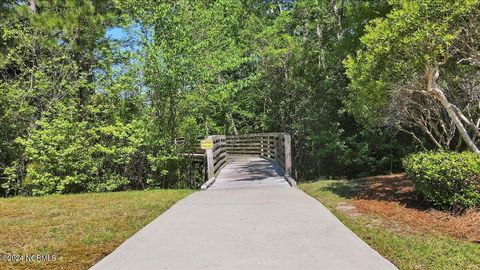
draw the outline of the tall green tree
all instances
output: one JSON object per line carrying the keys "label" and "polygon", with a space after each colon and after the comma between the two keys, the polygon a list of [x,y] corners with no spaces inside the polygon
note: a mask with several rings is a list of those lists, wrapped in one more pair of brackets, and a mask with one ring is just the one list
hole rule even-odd
{"label": "tall green tree", "polygon": [[0,84],[1,97],[0,106],[2,113],[0,119],[1,126],[0,170],[3,180],[2,187],[8,193],[18,190],[27,172],[28,157],[24,153],[24,146],[18,141],[30,139],[34,131],[42,127],[39,121],[50,121],[65,112],[80,114],[73,119],[86,117],[86,101],[93,92],[93,71],[97,46],[110,20],[105,2],[99,1],[93,3],[89,1],[40,1],[32,0],[27,2],[17,1],[2,1],[1,6],[3,19],[0,26],[2,36],[0,68],[1,79]]}
{"label": "tall green tree", "polygon": [[[299,178],[308,178],[320,175],[356,175],[366,167],[370,173],[387,168],[379,156],[400,151],[384,144],[369,143],[377,140],[370,138],[379,132],[364,132],[352,116],[346,112],[343,102],[348,94],[347,89],[348,82],[342,62],[348,54],[357,50],[360,44],[358,40],[363,33],[366,22],[388,12],[390,6],[384,1],[295,1],[292,5],[280,10],[274,20],[268,21],[261,33],[256,36],[254,47],[258,55],[261,78],[257,86],[258,91],[263,94],[261,101],[262,129],[266,131],[285,131],[292,134],[295,142],[295,162],[298,166]],[[385,136],[389,132],[384,132],[380,137]],[[392,141],[395,135],[389,135]],[[348,151],[355,148],[358,151]]]}

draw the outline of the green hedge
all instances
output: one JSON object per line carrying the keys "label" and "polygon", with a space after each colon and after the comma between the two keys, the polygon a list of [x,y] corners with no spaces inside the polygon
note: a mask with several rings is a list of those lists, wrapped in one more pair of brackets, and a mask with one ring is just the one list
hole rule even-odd
{"label": "green hedge", "polygon": [[423,152],[410,155],[404,159],[404,166],[408,177],[413,180],[416,190],[420,192],[426,199],[442,209],[459,210],[480,206],[480,155],[469,152],[458,153],[452,152]]}

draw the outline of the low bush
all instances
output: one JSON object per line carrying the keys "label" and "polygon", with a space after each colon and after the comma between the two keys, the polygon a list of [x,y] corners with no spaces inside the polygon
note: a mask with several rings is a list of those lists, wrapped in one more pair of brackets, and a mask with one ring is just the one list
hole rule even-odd
{"label": "low bush", "polygon": [[404,166],[407,176],[413,180],[416,190],[422,194],[426,199],[442,209],[459,210],[480,206],[480,155],[469,152],[458,153],[452,152],[423,152],[410,155],[404,159]]}

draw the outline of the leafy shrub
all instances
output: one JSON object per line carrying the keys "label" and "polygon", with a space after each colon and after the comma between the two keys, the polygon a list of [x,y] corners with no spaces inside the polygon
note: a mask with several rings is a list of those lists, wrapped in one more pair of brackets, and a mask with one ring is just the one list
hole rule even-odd
{"label": "leafy shrub", "polygon": [[480,172],[480,155],[469,152],[458,153],[446,152],[425,152],[413,154],[404,159],[404,166],[408,177],[414,181],[415,188],[428,200],[443,209],[462,210],[480,205],[480,191],[479,178]]}
{"label": "leafy shrub", "polygon": [[21,184],[20,190],[25,194],[42,195],[56,193],[98,192],[124,190],[129,184],[127,168],[131,168],[130,164],[135,161],[135,155],[140,143],[136,139],[137,132],[132,126],[119,123],[97,127],[89,125],[83,121],[73,121],[73,119],[59,117],[51,121],[41,120],[37,122],[39,128],[32,131],[28,139],[16,139],[24,147],[26,159],[26,175]]}
{"label": "leafy shrub", "polygon": [[69,114],[63,114],[53,119],[42,118],[36,122],[36,129],[31,130],[29,136],[25,138],[17,138],[16,142],[24,149],[23,157],[4,170],[7,179],[0,178],[0,191],[8,195],[36,195],[116,191],[130,189],[189,187],[196,184],[190,178],[203,180],[201,173],[194,170],[189,160],[179,157],[174,146],[159,139],[152,139],[146,123],[134,120],[126,123],[121,121],[95,122],[79,121]]}

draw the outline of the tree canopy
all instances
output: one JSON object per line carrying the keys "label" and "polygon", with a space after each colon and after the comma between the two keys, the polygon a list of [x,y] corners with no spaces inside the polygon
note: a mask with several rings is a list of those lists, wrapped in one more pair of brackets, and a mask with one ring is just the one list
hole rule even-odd
{"label": "tree canopy", "polygon": [[387,122],[398,129],[410,134],[420,143],[417,130],[422,132],[436,148],[454,149],[459,150],[463,143],[471,150],[478,153],[476,137],[479,133],[478,116],[478,86],[476,78],[478,74],[478,65],[471,57],[472,52],[468,48],[478,48],[478,40],[466,38],[479,28],[478,16],[480,1],[455,1],[447,5],[442,1],[403,1],[385,17],[374,20],[367,28],[367,32],[361,39],[364,46],[355,57],[351,56],[346,60],[347,73],[351,81],[348,103],[350,110],[358,118],[376,126],[380,122]]}
{"label": "tree canopy", "polygon": [[180,138],[192,143],[210,134],[240,134],[252,132],[286,132],[292,135],[295,171],[297,180],[309,180],[319,177],[353,177],[401,170],[401,157],[418,149],[478,150],[480,130],[479,49],[479,0],[434,1],[284,0],[153,1],[149,0],[54,1],[34,0],[24,1],[0,0],[0,191],[2,195],[111,191],[129,189],[183,187],[199,173],[186,169],[190,164],[174,141]]}

